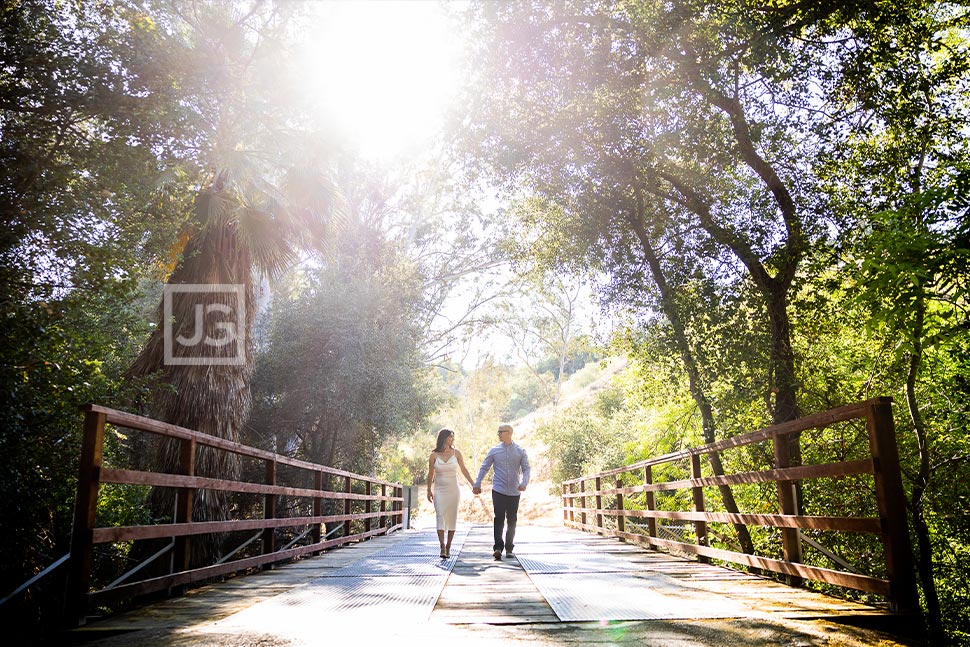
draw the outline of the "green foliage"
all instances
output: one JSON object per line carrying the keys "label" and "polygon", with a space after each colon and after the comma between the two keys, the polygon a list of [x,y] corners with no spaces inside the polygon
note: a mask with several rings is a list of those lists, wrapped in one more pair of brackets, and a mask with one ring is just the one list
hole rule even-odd
{"label": "green foliage", "polygon": [[510,422],[503,415],[513,396],[511,388],[514,369],[489,361],[468,375],[456,374],[451,376],[454,399],[449,407],[443,407],[438,413],[438,417],[442,422],[441,426],[447,426],[455,430],[457,438],[456,443],[470,462],[483,459],[489,448],[497,443],[496,430],[500,424]]}
{"label": "green foliage", "polygon": [[[533,373],[523,370],[519,370],[508,376],[510,395],[507,405],[502,409],[499,415],[503,420],[514,420],[522,417],[534,411],[547,402],[547,392]],[[549,363],[554,365],[558,370],[558,359],[550,359]],[[540,376],[551,369],[547,368],[540,371]]]}
{"label": "green foliage", "polygon": [[[79,407],[90,402],[112,405],[135,395],[135,386],[125,382],[121,375],[148,330],[140,311],[117,301],[116,290],[93,295],[76,291],[61,299],[20,304],[5,303],[2,312],[3,363],[0,367],[0,408],[4,413],[4,427],[0,439],[0,515],[4,520],[4,531],[0,547],[5,557],[0,564],[0,587],[8,593],[69,550],[83,416]],[[6,604],[15,621],[12,631],[35,631],[37,622],[53,621],[60,612],[61,579],[56,576],[40,584],[31,596],[22,596]],[[99,507],[100,519],[111,520],[134,509],[138,501],[107,499]]]}
{"label": "green foliage", "polygon": [[553,464],[551,476],[554,482],[572,479],[582,475],[624,465],[628,456],[626,452],[627,446],[636,436],[636,430],[622,424],[618,416],[610,417],[602,415],[614,410],[616,395],[613,391],[598,395],[592,404],[580,404],[571,406],[556,412],[550,420],[542,422],[537,429],[537,436],[548,448],[547,453]]}
{"label": "green foliage", "polygon": [[[397,257],[391,248],[383,248],[378,232],[362,227],[345,233],[338,255],[326,266],[292,275],[288,290],[278,290],[265,325],[265,333],[253,385],[255,406],[248,438],[258,446],[274,447],[319,463],[369,474],[375,467],[377,448],[421,427],[437,402],[420,351],[422,332],[414,323],[416,310],[421,306],[421,286],[406,259]],[[406,469],[405,463],[398,458],[396,470]]]}
{"label": "green foliage", "polygon": [[118,278],[133,280],[166,254],[187,203],[177,195],[186,182],[184,168],[193,166],[187,152],[172,143],[195,138],[194,121],[180,112],[176,88],[185,84],[174,61],[179,49],[157,25],[158,15],[148,14],[138,3],[96,1],[69,3],[29,0],[5,9],[0,15],[4,74],[0,80],[2,119],[0,123],[0,163],[6,171],[0,189],[4,226],[0,235],[0,276],[4,291],[48,299],[54,290],[111,288]]}
{"label": "green foliage", "polygon": [[430,441],[432,446],[429,448],[428,438],[432,435],[422,429],[406,433],[400,433],[395,437],[386,439],[381,446],[377,457],[376,472],[382,478],[390,481],[407,485],[424,482],[427,472],[427,461],[429,452],[433,449],[434,439]]}

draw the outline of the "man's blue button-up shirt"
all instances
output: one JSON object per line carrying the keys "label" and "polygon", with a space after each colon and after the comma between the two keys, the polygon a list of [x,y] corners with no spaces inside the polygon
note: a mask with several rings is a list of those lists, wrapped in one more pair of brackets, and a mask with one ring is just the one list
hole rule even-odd
{"label": "man's blue button-up shirt", "polygon": [[487,452],[473,487],[479,488],[490,467],[494,467],[493,484],[493,490],[509,496],[518,496],[522,493],[518,490],[519,486],[527,486],[530,479],[530,466],[526,450],[522,447],[514,443],[508,444],[500,443]]}

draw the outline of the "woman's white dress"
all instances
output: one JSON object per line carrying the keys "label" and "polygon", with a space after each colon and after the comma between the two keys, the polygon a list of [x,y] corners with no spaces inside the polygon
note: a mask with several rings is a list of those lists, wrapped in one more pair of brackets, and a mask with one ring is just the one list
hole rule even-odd
{"label": "woman's white dress", "polygon": [[454,455],[445,462],[439,457],[435,457],[435,469],[433,485],[434,503],[436,514],[437,530],[455,531],[456,529],[460,492],[458,484],[458,474],[459,466],[456,456]]}

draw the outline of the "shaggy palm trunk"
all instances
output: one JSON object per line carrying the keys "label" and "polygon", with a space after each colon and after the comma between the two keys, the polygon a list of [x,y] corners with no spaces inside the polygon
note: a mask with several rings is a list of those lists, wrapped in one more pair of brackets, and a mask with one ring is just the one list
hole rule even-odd
{"label": "shaggy palm trunk", "polygon": [[[250,255],[237,241],[232,222],[214,226],[205,226],[189,240],[180,263],[167,282],[171,306],[168,319],[164,320],[165,308],[159,306],[159,325],[129,371],[131,377],[155,376],[159,382],[145,408],[147,416],[231,441],[237,441],[251,408],[250,381],[254,366],[254,355],[249,341],[255,309],[255,293]],[[224,479],[237,479],[240,471],[239,459],[235,454],[200,446],[196,456],[195,475]],[[228,493],[211,490],[198,490],[195,495],[193,521],[227,520],[230,501]],[[179,447],[175,441],[161,441],[152,446],[149,460],[155,470],[170,472],[179,472]],[[148,499],[152,517],[159,519],[174,518],[175,490],[171,488],[153,488]],[[219,549],[219,538],[207,535],[193,540],[192,565],[209,563]],[[199,344],[179,346],[177,361],[166,356],[165,328],[170,330],[170,338],[199,339]],[[214,191],[202,191],[195,203],[201,222],[205,222]],[[209,292],[189,290],[217,286],[236,286],[236,293],[219,289]],[[234,325],[232,336],[227,337],[226,320]]]}

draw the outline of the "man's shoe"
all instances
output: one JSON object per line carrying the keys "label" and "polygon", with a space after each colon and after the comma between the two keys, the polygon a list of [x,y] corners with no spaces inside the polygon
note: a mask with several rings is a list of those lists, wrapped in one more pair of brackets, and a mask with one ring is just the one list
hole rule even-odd
{"label": "man's shoe", "polygon": [[496,550],[493,552],[493,556],[495,560],[501,561],[502,554],[502,550]]}
{"label": "man's shoe", "polygon": [[505,557],[510,559],[515,557],[514,553],[510,551],[508,551],[505,553]]}

